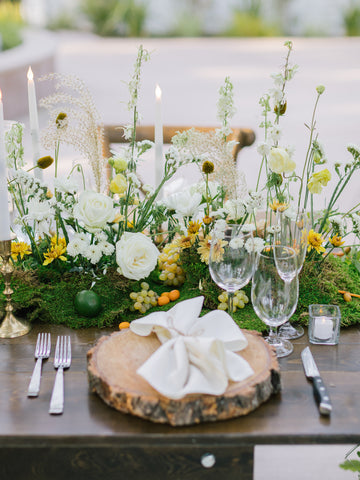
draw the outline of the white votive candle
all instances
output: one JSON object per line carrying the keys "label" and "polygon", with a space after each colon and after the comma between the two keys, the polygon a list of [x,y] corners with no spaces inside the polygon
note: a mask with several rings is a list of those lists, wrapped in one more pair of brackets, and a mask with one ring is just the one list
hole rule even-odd
{"label": "white votive candle", "polygon": [[7,176],[6,160],[5,145],[5,140],[4,119],[3,110],[2,93],[0,89],[0,241],[9,240],[11,239],[10,228],[10,217],[8,199]]}
{"label": "white votive candle", "polygon": [[159,186],[163,177],[164,172],[163,159],[163,135],[162,112],[162,93],[160,88],[157,83],[155,90],[155,95],[156,99],[155,106],[155,144],[155,187]]}
{"label": "white votive candle", "polygon": [[[28,98],[29,116],[30,130],[32,142],[33,154],[33,166],[37,166],[37,162],[40,157],[40,136],[38,114],[35,85],[33,73],[31,67],[29,67],[27,75],[28,81]],[[34,173],[36,177],[42,180],[43,176],[42,170],[38,168],[35,168]]]}
{"label": "white votive candle", "polygon": [[313,337],[314,337],[320,340],[326,340],[331,338],[333,333],[333,322],[331,319],[324,317],[315,317],[313,320],[314,324],[313,333]]}

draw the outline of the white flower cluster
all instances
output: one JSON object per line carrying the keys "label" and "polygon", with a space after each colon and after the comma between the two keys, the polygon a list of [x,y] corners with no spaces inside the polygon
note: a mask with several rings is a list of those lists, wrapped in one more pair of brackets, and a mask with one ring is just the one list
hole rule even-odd
{"label": "white flower cluster", "polygon": [[95,265],[99,262],[103,255],[107,256],[111,255],[114,251],[114,245],[107,241],[106,236],[102,231],[94,235],[94,241],[90,241],[92,240],[91,236],[85,233],[79,233],[75,234],[68,244],[67,247],[67,253],[72,257],[76,257],[81,255]]}
{"label": "white flower cluster", "polygon": [[218,113],[217,111],[217,118],[222,122],[222,127],[220,130],[221,134],[225,136],[229,135],[232,131],[229,124],[229,120],[233,117],[236,111],[234,104],[233,91],[234,87],[229,77],[226,76],[224,85],[220,87],[219,92],[219,98],[217,104]]}
{"label": "white flower cluster", "polygon": [[22,142],[24,125],[18,122],[12,123],[11,121],[9,130],[5,132],[5,139],[6,157],[7,167],[10,169],[22,168],[25,164],[24,157],[24,150]]}
{"label": "white flower cluster", "polygon": [[360,235],[360,215],[356,213],[355,213],[351,215],[351,218],[353,226],[353,233],[359,237]]}

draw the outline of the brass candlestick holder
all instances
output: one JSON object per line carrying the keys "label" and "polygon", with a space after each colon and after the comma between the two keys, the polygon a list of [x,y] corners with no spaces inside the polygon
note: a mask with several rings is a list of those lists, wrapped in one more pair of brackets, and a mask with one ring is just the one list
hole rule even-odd
{"label": "brass candlestick holder", "polygon": [[30,324],[24,320],[18,319],[13,315],[13,308],[11,298],[13,291],[10,283],[14,268],[10,259],[11,255],[11,240],[0,241],[0,257],[2,258],[3,262],[1,266],[0,271],[4,278],[5,288],[3,292],[6,298],[5,315],[0,327],[0,338],[13,338],[27,334],[31,328]]}

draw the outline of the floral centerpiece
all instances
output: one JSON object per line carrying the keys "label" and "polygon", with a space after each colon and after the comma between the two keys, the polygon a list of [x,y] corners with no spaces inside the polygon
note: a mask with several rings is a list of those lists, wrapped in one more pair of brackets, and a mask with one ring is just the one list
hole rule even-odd
{"label": "floral centerpiece", "polygon": [[[22,144],[22,126],[16,123],[6,135],[8,186],[14,207],[12,258],[16,267],[14,300],[16,308],[30,319],[61,323],[75,327],[112,325],[135,318],[152,308],[167,309],[169,302],[204,294],[206,308],[227,308],[226,297],[210,279],[208,264],[211,241],[216,241],[216,232],[228,223],[236,223],[254,234],[254,239],[246,248],[258,251],[271,242],[278,226],[276,211],[290,217],[305,208],[312,226],[307,233],[308,257],[304,266],[299,316],[311,301],[309,295],[319,295],[315,303],[344,302],[337,289],[354,290],[357,279],[357,248],[345,245],[347,236],[360,234],[360,217],[357,205],[347,212],[342,212],[336,207],[340,195],[359,166],[360,149],[354,145],[347,146],[352,159],[344,166],[337,164],[333,168],[338,180],[325,211],[316,211],[314,199],[328,183],[331,176],[316,129],[315,112],[325,88],[319,85],[313,116],[309,127],[309,144],[302,171],[297,174],[291,148],[281,143],[280,122],[287,111],[286,86],[295,74],[297,66],[290,66],[291,42],[286,42],[287,56],[282,71],[274,76],[274,87],[260,99],[263,117],[264,140],[257,145],[261,158],[257,185],[249,189],[243,174],[237,173],[232,155],[234,143],[227,138],[231,132],[230,121],[235,111],[232,82],[227,78],[219,90],[218,115],[221,124],[217,130],[205,133],[192,129],[176,134],[165,157],[162,181],[156,188],[142,182],[137,169],[145,154],[154,145],[149,141],[136,142],[136,130],[139,120],[138,103],[142,66],[149,58],[149,53],[141,46],[138,51],[133,74],[129,82],[128,108],[132,121],[122,128],[128,143],[110,159],[104,157],[102,126],[90,94],[84,83],[75,77],[51,74],[41,80],[55,83],[55,92],[40,102],[49,111],[49,123],[42,136],[42,143],[50,155],[38,159],[36,167],[26,169]],[[190,164],[197,165],[202,181],[164,198],[160,194],[176,172]],[[265,328],[252,311],[247,290],[236,295],[234,317],[242,327],[261,330]],[[89,163],[75,163],[66,175],[60,174],[62,144],[72,145]],[[53,183],[49,185],[32,173],[34,169],[54,168]],[[358,308],[353,301],[344,322],[353,323]],[[312,281],[321,270],[327,274],[314,291]],[[340,259],[333,256],[334,250],[345,256]],[[333,278],[341,280],[342,284],[332,284]],[[95,307],[90,307],[94,297],[98,300]],[[264,213],[260,222],[259,211]]]}

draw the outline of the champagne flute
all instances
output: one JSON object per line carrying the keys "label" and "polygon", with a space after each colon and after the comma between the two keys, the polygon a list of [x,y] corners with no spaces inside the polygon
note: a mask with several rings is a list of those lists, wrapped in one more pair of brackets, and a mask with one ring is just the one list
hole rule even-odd
{"label": "champagne flute", "polygon": [[228,296],[228,310],[231,315],[233,312],[233,303],[234,293],[245,286],[250,280],[252,276],[255,259],[252,242],[253,238],[252,232],[242,232],[242,226],[236,224],[226,225],[223,231],[213,230],[209,258],[209,269],[211,277],[216,284],[227,292]]}
{"label": "champagne flute", "polygon": [[[285,212],[280,212],[278,216],[280,230],[275,236],[275,244],[279,244],[289,246],[295,250],[297,261],[297,273],[300,274],[305,260],[307,249],[307,237],[309,229],[309,219],[307,213],[302,210],[298,212],[295,218],[290,218],[286,216]],[[287,322],[279,328],[279,335],[284,338],[291,339],[300,338],[304,333],[303,327],[299,326],[294,326],[289,322]]]}
{"label": "champagne flute", "polygon": [[[293,351],[293,347],[290,341],[279,336],[277,332],[277,327],[285,323],[295,312],[298,300],[298,280],[296,264],[296,254],[294,250],[286,246],[277,245],[275,246],[265,247],[262,252],[258,254],[256,265],[252,281],[251,297],[254,310],[256,314],[264,323],[270,327],[269,336],[264,339],[275,348],[277,357],[283,357],[288,355]],[[282,266],[282,274],[280,275],[275,257],[275,250],[281,250],[283,255],[286,250],[287,254],[287,261]],[[287,277],[285,281],[282,277],[285,274]],[[294,273],[285,273],[289,271]]]}

